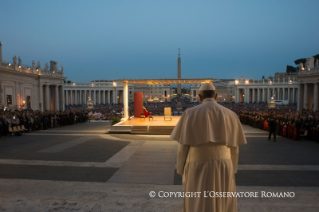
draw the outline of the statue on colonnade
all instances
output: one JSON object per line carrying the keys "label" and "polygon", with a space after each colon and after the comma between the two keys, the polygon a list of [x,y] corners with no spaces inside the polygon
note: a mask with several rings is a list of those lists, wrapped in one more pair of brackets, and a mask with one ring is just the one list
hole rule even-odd
{"label": "statue on colonnade", "polygon": [[48,63],[45,63],[45,67],[44,70],[47,71],[48,71],[49,65],[48,67]]}
{"label": "statue on colonnade", "polygon": [[22,64],[22,60],[19,55],[18,61],[18,65],[21,66]]}
{"label": "statue on colonnade", "polygon": [[33,59],[32,63],[32,67],[34,70],[35,66],[35,63]]}
{"label": "statue on colonnade", "polygon": [[13,58],[13,64],[16,65],[17,61],[17,59],[16,54]]}
{"label": "statue on colonnade", "polygon": [[39,60],[37,64],[37,69],[41,69],[41,65]]}

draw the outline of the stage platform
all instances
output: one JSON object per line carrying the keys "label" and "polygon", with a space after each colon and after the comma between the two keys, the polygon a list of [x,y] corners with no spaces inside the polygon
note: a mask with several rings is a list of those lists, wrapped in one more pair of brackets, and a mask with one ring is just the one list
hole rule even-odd
{"label": "stage platform", "polygon": [[180,116],[172,116],[172,120],[166,119],[164,122],[164,116],[153,116],[153,120],[148,118],[138,118],[132,117],[131,119],[124,121],[112,126],[110,130],[109,129],[109,133],[122,133],[141,134],[171,134],[172,131],[176,125],[180,118]]}

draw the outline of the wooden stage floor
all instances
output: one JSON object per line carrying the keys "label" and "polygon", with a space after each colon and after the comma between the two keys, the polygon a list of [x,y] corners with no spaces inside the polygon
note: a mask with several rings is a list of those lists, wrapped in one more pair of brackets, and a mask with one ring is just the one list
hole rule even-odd
{"label": "wooden stage floor", "polygon": [[172,120],[166,119],[164,122],[164,116],[153,116],[153,122],[151,118],[150,122],[148,117],[144,120],[139,118],[135,118],[135,117],[125,121],[117,125],[118,126],[176,126],[176,125],[179,120],[181,116],[172,116]]}

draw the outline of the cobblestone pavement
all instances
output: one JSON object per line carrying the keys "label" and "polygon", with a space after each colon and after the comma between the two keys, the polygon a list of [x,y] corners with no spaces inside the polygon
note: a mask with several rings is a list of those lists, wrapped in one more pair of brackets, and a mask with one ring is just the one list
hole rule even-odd
{"label": "cobblestone pavement", "polygon": [[[182,192],[181,177],[176,174],[175,166],[176,160],[176,142],[171,140],[168,135],[140,135],[118,134],[104,134],[110,126],[108,122],[93,122],[29,133],[17,137],[9,136],[0,138],[0,211],[181,211],[183,198],[177,197],[160,197],[166,192]],[[319,144],[309,141],[295,141],[278,136],[277,142],[267,141],[267,132],[243,125],[248,143],[240,148],[239,170],[236,176],[237,192],[254,192],[255,197],[238,197],[238,211],[319,211]],[[272,196],[281,193],[294,194],[294,197],[278,198]],[[155,197],[150,197],[151,190],[155,192]]]}

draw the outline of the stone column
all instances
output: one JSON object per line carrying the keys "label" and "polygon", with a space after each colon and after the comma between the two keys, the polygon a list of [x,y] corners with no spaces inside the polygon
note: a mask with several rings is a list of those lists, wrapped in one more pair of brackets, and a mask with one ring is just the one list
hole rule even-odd
{"label": "stone column", "polygon": [[299,84],[298,96],[298,100],[297,109],[298,111],[302,111],[303,107],[302,101],[302,97],[301,97],[303,89],[304,84]]}
{"label": "stone column", "polygon": [[78,95],[78,104],[82,104],[81,99],[82,99],[81,96],[81,90],[79,90],[77,91]]}
{"label": "stone column", "polygon": [[75,90],[75,104],[77,105],[79,103],[78,100],[78,92],[79,91]]}
{"label": "stone column", "polygon": [[54,109],[56,111],[60,110],[59,109],[59,95],[58,91],[59,93],[58,89],[58,85],[55,85],[55,96],[54,100],[55,98],[54,104],[55,102]]}
{"label": "stone column", "polygon": [[287,96],[288,104],[290,104],[290,88],[288,87],[287,95],[289,96]]}
{"label": "stone column", "polygon": [[69,96],[68,92],[70,91],[66,90],[65,92],[65,96],[67,97],[65,97],[66,101],[66,105],[69,105]]}
{"label": "stone column", "polygon": [[38,103],[39,110],[43,111],[44,110],[43,103],[44,105],[43,94],[43,86],[41,83],[39,86],[39,102],[38,100],[39,105]]}
{"label": "stone column", "polygon": [[48,85],[46,85],[45,97],[46,107],[45,105],[45,110],[50,110],[50,86]]}
{"label": "stone column", "polygon": [[237,86],[235,90],[236,91],[235,96],[235,102],[238,103],[239,101],[239,90]]}
{"label": "stone column", "polygon": [[93,100],[95,106],[96,104],[96,92],[97,91],[93,90]]}
{"label": "stone column", "polygon": [[98,92],[98,104],[101,104],[101,90],[96,91]]}
{"label": "stone column", "polygon": [[[19,82],[15,82],[15,95],[12,96],[15,96],[15,106],[16,104],[19,109],[20,105],[20,89]],[[14,99],[12,99],[12,105],[14,105]]]}
{"label": "stone column", "polygon": [[105,90],[103,90],[102,93],[102,98],[103,104],[107,103],[105,101]]}
{"label": "stone column", "polygon": [[304,101],[303,108],[308,109],[308,85],[306,82],[304,85]]}
{"label": "stone column", "polygon": [[313,99],[314,103],[314,111],[318,110],[319,109],[318,106],[318,94],[319,96],[318,91],[318,83],[315,83],[314,86],[314,95]]}
{"label": "stone column", "polygon": [[245,97],[244,101],[245,100],[244,102],[249,103],[249,89],[247,88],[245,88],[245,92],[244,96],[245,94],[244,99]]}
{"label": "stone column", "polygon": [[253,88],[252,91],[252,104],[254,102],[255,98],[255,88]]}
{"label": "stone column", "polygon": [[60,110],[63,111],[65,110],[65,104],[64,89],[64,85],[61,85],[60,88],[60,95],[61,93],[60,99],[61,101],[60,106]]}
{"label": "stone column", "polygon": [[73,97],[73,90],[70,90],[70,104],[73,105],[74,104]]}
{"label": "stone column", "polygon": [[117,95],[117,89],[114,89],[113,92],[113,103],[116,103],[114,104],[119,103],[117,101],[117,97],[118,93]]}
{"label": "stone column", "polygon": [[110,90],[106,91],[108,92],[107,101],[107,103],[110,103]]}
{"label": "stone column", "polygon": [[87,90],[84,90],[84,104],[86,104],[87,100],[86,94],[87,96]]}
{"label": "stone column", "polygon": [[295,88],[292,88],[292,102],[294,105],[295,101]]}
{"label": "stone column", "polygon": [[129,113],[128,109],[129,111],[128,104],[128,82],[123,82],[123,95],[124,93],[123,97],[124,111],[124,118],[125,120],[129,118]]}

